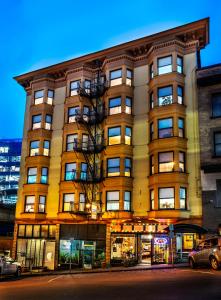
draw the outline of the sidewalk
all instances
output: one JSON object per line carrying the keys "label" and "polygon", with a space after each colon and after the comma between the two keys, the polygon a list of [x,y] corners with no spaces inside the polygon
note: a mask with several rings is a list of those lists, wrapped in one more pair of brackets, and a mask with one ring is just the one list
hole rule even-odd
{"label": "sidewalk", "polygon": [[81,274],[101,273],[114,272],[121,272],[136,271],[155,270],[160,269],[164,269],[181,268],[188,267],[188,263],[178,263],[180,264],[176,264],[172,265],[172,264],[167,265],[163,264],[157,265],[150,265],[140,264],[136,266],[130,267],[126,267],[122,266],[118,267],[100,268],[96,269],[86,269],[88,270],[83,269],[79,269],[65,270],[47,271],[43,271],[33,270],[32,272],[28,272],[22,273],[22,276],[37,276],[60,275]]}

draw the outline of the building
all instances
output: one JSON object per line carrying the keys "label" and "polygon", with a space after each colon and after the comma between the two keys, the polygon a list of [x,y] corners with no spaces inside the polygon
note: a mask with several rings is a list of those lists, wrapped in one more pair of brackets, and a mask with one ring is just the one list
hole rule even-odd
{"label": "building", "polygon": [[18,183],[19,179],[20,167],[21,151],[22,139],[1,139],[0,142],[0,203],[10,204],[14,203],[15,205],[17,199]]}
{"label": "building", "polygon": [[203,212],[203,224],[208,230],[208,234],[215,234],[221,226],[221,64],[218,64],[198,69],[197,73],[198,91],[198,104],[200,128],[201,163],[201,178],[202,190]]}
{"label": "building", "polygon": [[15,214],[15,205],[12,203],[7,203],[9,204],[4,203],[0,203],[0,256],[6,254],[11,255],[12,251],[13,241],[14,224]]}
{"label": "building", "polygon": [[[27,95],[19,188],[13,246],[14,256],[26,266],[53,268],[79,266],[87,267],[121,263],[127,257],[134,257],[141,263],[169,263],[171,259],[171,246],[176,255],[176,259],[186,256],[203,232],[202,226],[202,203],[200,187],[200,151],[196,86],[196,71],[199,51],[207,45],[209,40],[208,19],[203,19],[198,21],[48,67],[15,77],[18,83],[25,88]],[[168,235],[169,227],[172,231]]]}

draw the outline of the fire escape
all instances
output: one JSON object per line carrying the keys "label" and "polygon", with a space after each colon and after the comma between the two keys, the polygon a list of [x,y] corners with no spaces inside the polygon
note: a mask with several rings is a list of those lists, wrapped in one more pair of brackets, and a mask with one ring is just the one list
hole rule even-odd
{"label": "fire escape", "polygon": [[100,185],[104,179],[102,156],[102,152],[105,148],[105,143],[102,123],[106,115],[105,110],[104,102],[102,98],[104,95],[108,87],[106,79],[104,74],[102,74],[100,62],[96,62],[97,69],[94,74],[94,78],[90,81],[86,80],[79,85],[78,90],[78,94],[85,105],[82,109],[77,111],[75,119],[78,125],[83,127],[87,134],[83,139],[77,139],[74,143],[74,151],[78,153],[82,153],[85,161],[81,163],[81,167],[80,171],[77,171],[74,180],[75,182],[80,184],[85,196],[85,208],[84,213],[91,214],[91,218],[95,218],[96,214],[101,212],[102,205],[101,204],[101,198]]}

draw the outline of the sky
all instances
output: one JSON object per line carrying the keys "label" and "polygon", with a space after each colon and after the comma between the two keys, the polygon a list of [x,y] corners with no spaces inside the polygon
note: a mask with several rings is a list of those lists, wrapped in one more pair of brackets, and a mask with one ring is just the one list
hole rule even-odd
{"label": "sky", "polygon": [[147,0],[77,0],[0,0],[0,108],[0,138],[20,138],[23,134],[23,125],[26,96],[24,89],[12,78],[17,75],[89,53],[145,36],[207,17],[210,17],[210,44],[201,53],[202,67],[212,64],[221,63],[221,0],[187,0],[183,1]]}

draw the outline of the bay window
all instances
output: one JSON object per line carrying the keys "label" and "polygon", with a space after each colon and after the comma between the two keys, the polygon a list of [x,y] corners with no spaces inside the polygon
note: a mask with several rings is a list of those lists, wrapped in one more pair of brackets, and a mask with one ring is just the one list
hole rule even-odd
{"label": "bay window", "polygon": [[165,138],[172,137],[173,135],[173,120],[172,118],[168,118],[166,119],[162,119],[158,120],[158,138]]}
{"label": "bay window", "polygon": [[47,184],[48,180],[48,168],[46,167],[42,167],[41,172],[41,183],[46,184]]}
{"label": "bay window", "polygon": [[25,199],[25,207],[24,211],[28,213],[32,213],[34,212],[35,196],[26,196]]}
{"label": "bay window", "polygon": [[179,56],[177,56],[177,72],[182,74],[183,72],[183,58]]}
{"label": "bay window", "polygon": [[42,104],[44,99],[44,90],[37,90],[39,91],[35,91],[34,96],[34,103],[35,105]]}
{"label": "bay window", "polygon": [[174,168],[174,161],[173,152],[162,152],[158,154],[158,158],[159,164],[158,169],[160,173],[163,172],[173,172]]}
{"label": "bay window", "polygon": [[122,69],[120,69],[116,70],[110,71],[110,86],[112,86],[121,85],[122,83]]}
{"label": "bay window", "polygon": [[32,116],[32,128],[33,130],[41,128],[41,125],[42,117],[39,113],[39,115],[36,115]]}
{"label": "bay window", "polygon": [[77,106],[73,107],[69,107],[68,110],[68,123],[71,123],[76,122],[76,118],[75,120],[77,113],[78,115],[79,107],[80,106]]}
{"label": "bay window", "polygon": [[74,193],[66,193],[68,194],[64,194],[63,197],[63,211],[66,212],[74,211],[74,207],[75,195]]}
{"label": "bay window", "polygon": [[186,188],[182,187],[180,187],[179,194],[180,209],[186,209]]}
{"label": "bay window", "polygon": [[127,114],[131,114],[132,112],[132,99],[128,97],[126,97],[125,102],[125,113]]}
{"label": "bay window", "polygon": [[79,80],[75,80],[77,81],[72,81],[70,84],[70,96],[78,95],[78,90],[80,86],[81,81]]}
{"label": "bay window", "polygon": [[165,86],[167,87],[158,88],[158,104],[159,106],[168,105],[173,103],[173,90],[172,86]]}
{"label": "bay window", "polygon": [[185,172],[185,153],[183,152],[179,152],[179,171],[181,172]]}
{"label": "bay window", "polygon": [[132,81],[133,73],[130,69],[127,69],[126,72],[126,85],[132,86],[130,85],[132,85]]}
{"label": "bay window", "polygon": [[150,99],[149,97],[150,103],[150,109],[153,109],[154,107],[154,96],[152,91],[150,94]]}
{"label": "bay window", "polygon": [[41,213],[45,213],[46,201],[46,196],[44,196],[40,195],[39,197],[38,212]]}
{"label": "bay window", "polygon": [[126,211],[130,211],[131,209],[131,192],[129,191],[124,191],[124,210]]}
{"label": "bay window", "polygon": [[158,198],[159,196],[159,209],[174,209],[175,207],[174,188],[159,188],[158,193],[159,193]]}
{"label": "bay window", "polygon": [[27,182],[28,184],[32,184],[37,182],[37,167],[32,167],[28,168],[28,175]]}
{"label": "bay window", "polygon": [[50,146],[50,141],[48,140],[44,140],[43,145],[43,155],[45,156],[49,156]]}
{"label": "bay window", "polygon": [[48,90],[47,97],[47,103],[50,105],[54,104],[53,103],[54,95],[54,91],[52,90]]}
{"label": "bay window", "polygon": [[153,175],[154,173],[154,155],[151,155],[150,158],[150,175]]}
{"label": "bay window", "polygon": [[121,142],[121,127],[119,126],[120,127],[116,127],[108,128],[108,145],[113,145],[122,143]]}
{"label": "bay window", "polygon": [[150,210],[154,210],[155,207],[154,202],[154,191],[152,188],[150,191]]}
{"label": "bay window", "polygon": [[106,194],[106,203],[107,211],[112,211],[119,210],[119,204],[120,196],[120,192],[118,191],[107,191]]}
{"label": "bay window", "polygon": [[36,140],[37,141],[31,141],[30,144],[30,150],[29,155],[31,156],[35,156],[39,155],[40,141]]}
{"label": "bay window", "polygon": [[107,160],[107,176],[109,177],[116,176],[120,176],[120,158],[111,158]]}
{"label": "bay window", "polygon": [[125,130],[125,144],[130,145],[131,145],[132,135],[132,129],[130,127],[126,127]]}
{"label": "bay window", "polygon": [[154,138],[154,125],[153,121],[150,125],[150,140],[151,142]]}
{"label": "bay window", "polygon": [[184,119],[183,118],[179,118],[178,121],[178,136],[183,138],[185,136],[184,131]]}
{"label": "bay window", "polygon": [[51,130],[52,122],[52,116],[48,114],[46,114],[45,119],[45,129],[47,130]]}
{"label": "bay window", "polygon": [[70,181],[75,179],[76,177],[76,163],[66,163],[65,166],[65,181]]}
{"label": "bay window", "polygon": [[124,172],[124,176],[129,177],[131,177],[132,161],[131,158],[125,158]]}
{"label": "bay window", "polygon": [[158,58],[158,75],[160,75],[172,72],[172,56],[168,56],[166,57]]}
{"label": "bay window", "polygon": [[115,98],[109,99],[109,115],[112,115],[121,113],[121,97],[119,97]]}
{"label": "bay window", "polygon": [[183,87],[179,86],[177,88],[177,92],[178,102],[179,104],[183,104]]}

